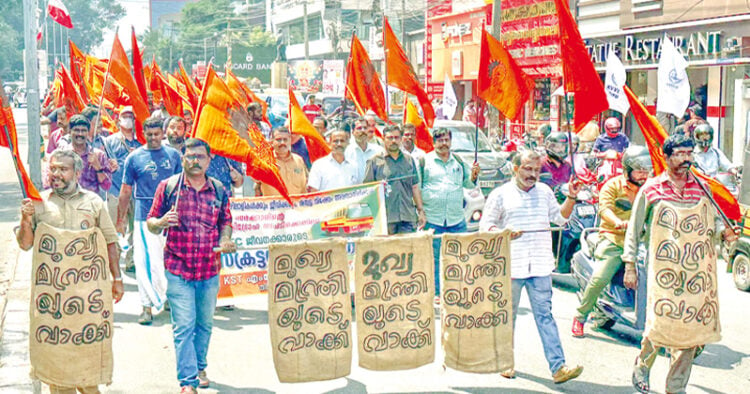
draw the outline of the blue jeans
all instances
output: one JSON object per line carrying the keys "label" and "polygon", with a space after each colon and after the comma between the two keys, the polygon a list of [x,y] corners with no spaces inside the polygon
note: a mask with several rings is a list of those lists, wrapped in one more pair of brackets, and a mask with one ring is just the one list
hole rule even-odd
{"label": "blue jeans", "polygon": [[171,316],[177,364],[177,376],[181,386],[198,386],[198,373],[207,367],[207,355],[219,287],[219,275],[200,281],[188,281],[166,270],[167,285],[167,298],[171,307]]}
{"label": "blue jeans", "polygon": [[[440,260],[441,238],[437,237],[433,237],[433,248],[435,272],[434,278],[435,284],[435,294],[436,296],[440,295]],[[441,226],[430,223],[429,222],[425,224],[425,230],[433,229],[435,235],[446,233],[461,233],[466,232],[467,228],[466,222],[463,220],[454,226]]]}
{"label": "blue jeans", "polygon": [[557,326],[551,311],[552,283],[551,276],[545,276],[543,277],[533,277],[522,279],[512,279],[513,316],[515,328],[515,319],[517,314],[517,310],[523,288],[525,287],[531,306],[538,332],[541,338],[546,360],[548,361],[550,371],[553,375],[561,367],[565,364],[565,360]]}

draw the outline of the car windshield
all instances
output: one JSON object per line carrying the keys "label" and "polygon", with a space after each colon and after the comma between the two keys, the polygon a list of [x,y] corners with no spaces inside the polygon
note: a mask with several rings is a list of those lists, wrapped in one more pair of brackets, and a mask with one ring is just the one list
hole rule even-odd
{"label": "car windshield", "polygon": [[367,217],[372,216],[372,212],[367,204],[359,204],[357,205],[353,205],[348,207],[347,215],[349,219],[354,219],[363,218]]}
{"label": "car windshield", "polygon": [[337,97],[331,97],[327,98],[322,99],[322,108],[324,113],[328,115],[329,114],[330,114],[339,107],[341,106],[342,99]]}
{"label": "car windshield", "polygon": [[[475,149],[475,139],[476,133],[474,128],[466,127],[448,127],[451,131],[452,137],[451,146],[451,150],[457,152],[473,152]],[[479,136],[478,151],[481,152],[491,152],[492,150],[486,136],[480,131],[478,135]]]}

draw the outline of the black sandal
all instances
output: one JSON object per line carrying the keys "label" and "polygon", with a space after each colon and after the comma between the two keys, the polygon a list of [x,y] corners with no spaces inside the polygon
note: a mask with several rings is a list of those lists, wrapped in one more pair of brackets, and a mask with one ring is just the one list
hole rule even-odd
{"label": "black sandal", "polygon": [[644,380],[640,380],[636,375],[636,370],[637,372],[639,358],[637,356],[636,358],[632,375],[632,383],[634,387],[638,392],[642,394],[646,394],[650,392],[650,388],[648,383],[649,377],[647,373]]}

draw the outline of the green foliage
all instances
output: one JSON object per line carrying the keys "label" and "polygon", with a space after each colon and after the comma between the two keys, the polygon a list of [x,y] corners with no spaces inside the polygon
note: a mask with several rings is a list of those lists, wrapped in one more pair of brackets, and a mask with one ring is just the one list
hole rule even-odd
{"label": "green foliage", "polygon": [[2,45],[0,45],[0,75],[4,82],[16,81],[23,78],[23,23],[22,0],[9,0],[0,2],[0,37],[2,37]]}
{"label": "green foliage", "polygon": [[89,52],[95,47],[102,43],[104,30],[111,29],[125,13],[124,7],[120,6],[117,0],[66,0],[65,4],[69,11],[74,24],[74,28],[68,31],[68,37],[84,52]]}
{"label": "green foliage", "polygon": [[260,26],[254,26],[249,34],[246,42],[245,42],[248,46],[252,47],[259,46],[257,47],[268,46],[275,46],[276,40],[272,32],[266,31]]}

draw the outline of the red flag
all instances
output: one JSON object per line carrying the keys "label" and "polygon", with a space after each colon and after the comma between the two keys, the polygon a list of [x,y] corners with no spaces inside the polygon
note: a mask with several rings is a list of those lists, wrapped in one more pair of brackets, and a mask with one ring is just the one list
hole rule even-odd
{"label": "red flag", "polygon": [[193,110],[195,111],[197,107],[200,93],[198,92],[190,79],[183,66],[181,61],[178,61],[179,69],[180,73],[179,75],[182,82],[185,86],[187,95],[186,95]]}
{"label": "red flag", "polygon": [[294,94],[291,85],[289,88],[289,127],[291,133],[304,136],[308,150],[310,161],[313,162],[322,157],[326,156],[332,151],[324,139],[312,125],[299,104]]}
{"label": "red flag", "polygon": [[432,127],[435,117],[435,113],[430,100],[420,83],[416,74],[396,36],[393,32],[388,22],[387,18],[384,18],[384,48],[388,72],[387,75],[387,83],[405,92],[416,96],[422,108],[424,119],[428,127]]}
{"label": "red flag", "polygon": [[409,100],[405,100],[403,123],[405,124],[409,123],[414,125],[416,130],[415,133],[415,145],[426,152],[430,152],[434,150],[433,142],[428,130],[428,128],[424,120],[420,117],[416,108]]}
{"label": "red flag", "polygon": [[51,18],[59,24],[67,28],[72,29],[73,27],[71,16],[66,7],[61,0],[49,0],[47,7],[47,11]]}
{"label": "red flag", "polygon": [[69,40],[70,76],[78,88],[81,89],[82,97],[84,101],[89,102],[91,101],[86,88],[83,78],[83,71],[86,65],[86,57],[80,49],[74,44],[72,40]]}
{"label": "red flag", "polygon": [[560,45],[565,91],[575,95],[574,126],[575,133],[580,130],[595,116],[601,112],[607,110],[609,106],[602,82],[594,67],[589,54],[578,30],[576,23],[571,14],[567,1],[555,0],[557,10],[559,29]]}
{"label": "red flag", "polygon": [[158,68],[158,65],[153,72],[152,86],[156,86],[158,88],[154,92],[159,91],[161,99],[165,104],[168,113],[174,116],[184,116],[184,111],[183,102],[187,102],[185,98],[181,96],[177,90],[170,86],[167,80]]}
{"label": "red flag", "polygon": [[[121,44],[117,35],[115,36],[108,66],[110,77],[120,85],[129,98],[130,105],[132,105],[136,121],[135,135],[137,140],[143,144],[146,143],[142,128],[142,124],[150,117],[150,112],[147,103],[142,98],[132,75],[130,65],[125,51]],[[105,81],[106,86],[110,84]]]}
{"label": "red flag", "polygon": [[384,121],[390,122],[386,112],[385,98],[382,86],[380,82],[379,77],[364,48],[355,35],[353,34],[351,44],[351,51],[347,68],[347,94],[354,100],[360,111],[372,110],[379,117]]}
{"label": "red flag", "polygon": [[85,104],[79,92],[63,64],[60,64],[61,68],[62,95],[63,105],[66,109],[66,115],[68,119],[72,116],[81,112],[85,108]]}
{"label": "red flag", "polygon": [[144,76],[142,54],[139,49],[134,27],[131,26],[131,39],[132,55],[133,73],[135,82],[139,92],[144,102],[148,103],[148,98],[147,87]]}
{"label": "red flag", "polygon": [[504,44],[500,42],[483,29],[482,34],[477,84],[478,96],[493,105],[508,118],[516,120],[534,87],[534,82],[518,65],[511,56]]}
{"label": "red flag", "polygon": [[258,139],[260,132],[252,128],[253,124],[245,109],[234,97],[227,85],[218,77],[213,69],[209,67],[197,108],[195,119],[191,135],[208,143],[212,151],[225,157],[247,163],[249,175],[261,182],[268,184],[277,189],[288,202],[293,205],[273,156],[266,157],[271,150],[269,144],[264,148],[259,146],[259,142],[268,144],[262,136]]}
{"label": "red flag", "polygon": [[32,182],[26,170],[20,157],[17,138],[17,133],[14,119],[12,109],[9,104],[8,99],[3,90],[0,94],[0,146],[9,148],[14,162],[24,198],[30,198],[37,201],[42,201],[40,194]]}
{"label": "red flag", "polygon": [[[662,173],[666,168],[666,162],[663,154],[662,147],[664,142],[668,136],[663,128],[654,116],[650,115],[645,107],[638,99],[628,86],[624,86],[624,91],[628,99],[633,116],[642,131],[648,147],[656,175]],[[717,203],[725,215],[730,219],[737,221],[741,220],[741,214],[738,202],[728,189],[722,184],[716,180],[707,176],[692,166],[691,170],[695,175],[707,183],[711,192],[713,198]]]}

